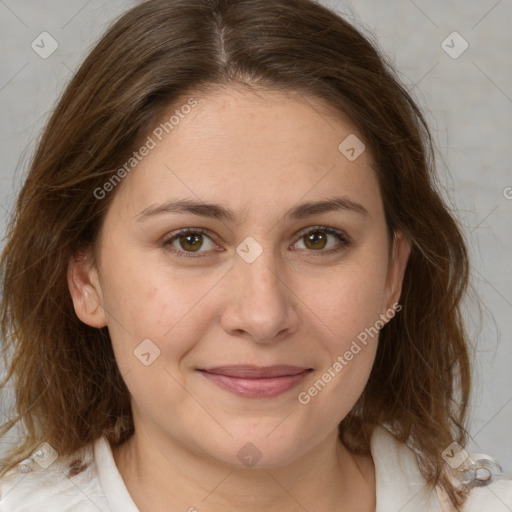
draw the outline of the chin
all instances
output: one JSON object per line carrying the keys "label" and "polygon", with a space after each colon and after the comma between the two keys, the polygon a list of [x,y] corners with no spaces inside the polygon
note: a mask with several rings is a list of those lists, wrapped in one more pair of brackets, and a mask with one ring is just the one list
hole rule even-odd
{"label": "chin", "polygon": [[268,469],[286,466],[296,460],[307,451],[310,444],[315,445],[310,441],[308,442],[304,439],[282,434],[273,436],[272,429],[265,428],[258,431],[253,428],[238,432],[235,437],[224,444],[209,448],[205,446],[203,448],[208,454],[219,462],[238,468],[257,469]]}

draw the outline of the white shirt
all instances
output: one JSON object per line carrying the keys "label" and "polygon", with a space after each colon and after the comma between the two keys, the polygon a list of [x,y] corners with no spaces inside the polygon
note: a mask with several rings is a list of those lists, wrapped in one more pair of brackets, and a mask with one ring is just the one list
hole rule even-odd
{"label": "white shirt", "polygon": [[[115,463],[109,443],[105,438],[101,438],[70,458],[57,458],[51,465],[44,468],[32,457],[0,479],[0,512],[140,512],[132,500]],[[405,445],[400,443],[384,428],[378,426],[371,437],[371,452],[375,467],[376,483],[377,512],[443,512],[451,510],[446,504],[442,506],[437,491],[425,492],[425,481],[420,473],[414,452]],[[466,512],[512,512],[512,480],[503,479],[494,481],[486,486],[473,488],[462,510]]]}

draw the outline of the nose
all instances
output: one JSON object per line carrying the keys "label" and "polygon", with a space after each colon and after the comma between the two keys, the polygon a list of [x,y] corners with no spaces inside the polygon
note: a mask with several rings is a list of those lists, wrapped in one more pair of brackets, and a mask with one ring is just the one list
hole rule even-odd
{"label": "nose", "polygon": [[241,337],[260,343],[270,343],[291,335],[297,330],[299,323],[299,314],[297,306],[300,300],[293,290],[293,285],[282,268],[277,268],[270,251],[264,251],[253,263],[248,263],[241,258],[235,260],[234,267],[223,284],[227,299],[221,315],[221,324],[223,328],[229,335]]}

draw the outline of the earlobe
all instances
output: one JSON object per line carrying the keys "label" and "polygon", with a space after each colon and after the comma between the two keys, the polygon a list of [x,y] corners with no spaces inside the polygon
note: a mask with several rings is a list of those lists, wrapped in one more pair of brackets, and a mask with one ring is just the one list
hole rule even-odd
{"label": "earlobe", "polygon": [[103,307],[103,299],[101,289],[99,282],[97,270],[91,261],[90,255],[82,253],[72,257],[68,263],[67,276],[68,287],[70,292],[76,314],[80,320],[91,327],[100,328],[107,325],[105,313]]}

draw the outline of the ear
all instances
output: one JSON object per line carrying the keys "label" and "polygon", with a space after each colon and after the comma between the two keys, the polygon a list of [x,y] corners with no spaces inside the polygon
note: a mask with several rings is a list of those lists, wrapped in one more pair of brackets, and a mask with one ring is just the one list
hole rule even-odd
{"label": "ear", "polygon": [[81,253],[71,257],[68,263],[67,274],[68,287],[73,301],[75,311],[79,319],[86,324],[92,327],[100,328],[107,325],[105,313],[103,307],[103,298],[97,270],[95,266],[92,262],[92,257],[90,253]]}
{"label": "ear", "polygon": [[394,308],[399,301],[401,293],[403,280],[405,272],[411,249],[410,243],[408,239],[402,231],[396,231],[393,238],[393,243],[386,281],[386,287],[384,307],[388,311]]}

